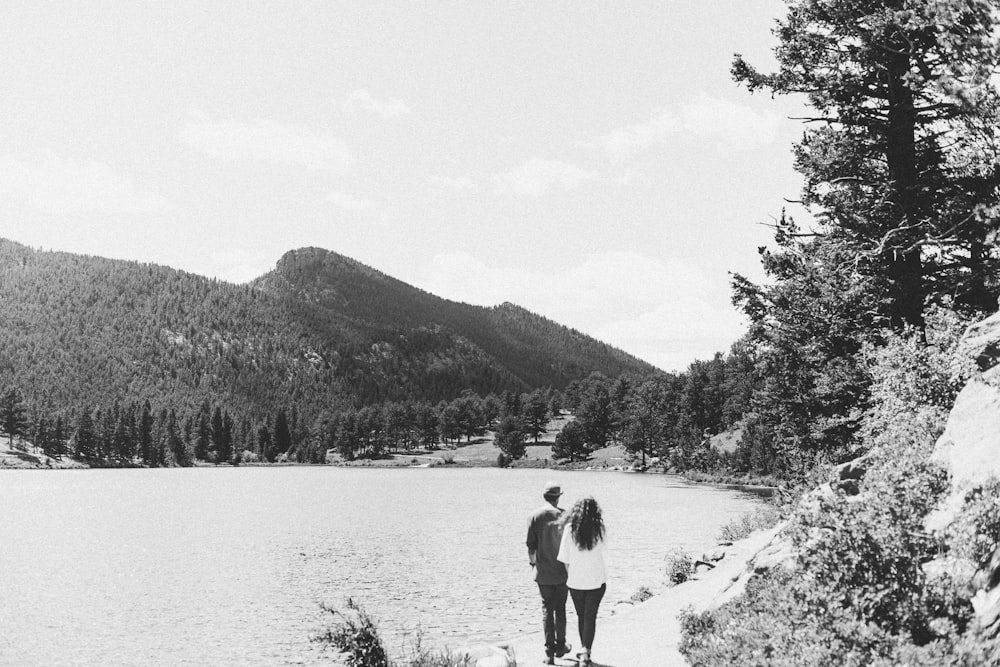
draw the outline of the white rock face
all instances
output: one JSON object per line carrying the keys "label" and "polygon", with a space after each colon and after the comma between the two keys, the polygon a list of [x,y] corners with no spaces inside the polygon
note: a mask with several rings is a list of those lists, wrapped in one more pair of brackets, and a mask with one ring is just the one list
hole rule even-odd
{"label": "white rock face", "polygon": [[966,384],[956,399],[944,432],[936,444],[932,459],[945,465],[951,473],[953,486],[967,487],[983,483],[991,476],[1000,477],[1000,390],[976,377]]}
{"label": "white rock face", "polygon": [[[968,367],[971,361],[978,370],[959,394],[951,411],[944,431],[935,446],[931,459],[944,465],[950,473],[951,488],[948,496],[925,520],[926,529],[933,532],[944,530],[960,515],[967,492],[993,478],[1000,478],[1000,312],[967,328],[959,345],[956,365]],[[980,625],[996,637],[1000,615],[1000,588],[997,584],[997,554],[994,555],[990,565],[974,577],[980,587],[971,601]]]}

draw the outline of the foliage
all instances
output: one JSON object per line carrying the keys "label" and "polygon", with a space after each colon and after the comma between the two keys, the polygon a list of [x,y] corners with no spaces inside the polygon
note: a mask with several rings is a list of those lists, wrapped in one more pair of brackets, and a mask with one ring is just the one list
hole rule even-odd
{"label": "foliage", "polygon": [[995,5],[990,0],[942,1],[913,0],[860,3],[819,0],[794,0],[776,29],[778,72],[763,75],[737,56],[732,71],[751,91],[763,88],[779,94],[804,93],[815,112],[797,149],[796,167],[805,178],[802,200],[819,212],[824,236],[857,255],[854,268],[876,297],[878,310],[895,330],[922,325],[925,300],[952,294],[962,306],[982,313],[996,305],[996,288],[990,277],[996,267],[996,255],[984,244],[993,221],[982,218],[995,205],[998,170],[962,168],[963,153],[974,145],[988,154],[993,148],[992,137],[984,137],[977,129],[991,122],[996,93],[991,77],[1000,59],[995,27]]}
{"label": "foliage", "polygon": [[999,174],[995,131],[998,97],[992,73],[1000,61],[994,2],[957,0],[852,3],[841,0],[790,0],[786,18],[777,24],[777,72],[762,74],[737,55],[731,72],[752,91],[763,89],[779,94],[805,94],[812,108],[802,140],[795,148],[795,167],[805,178],[801,199],[816,221],[811,229],[802,229],[784,215],[775,226],[776,249],[760,251],[768,281],[760,286],[738,276],[734,280],[734,300],[751,319],[750,339],[760,353],[759,382],[754,388],[740,462],[759,471],[778,468],[800,475],[818,461],[842,461],[854,456],[860,445],[860,418],[868,404],[870,382],[862,349],[881,346],[885,330],[924,332],[928,305],[944,303],[969,316],[994,310],[1000,266],[996,243]]}
{"label": "foliage", "polygon": [[390,659],[374,621],[352,598],[346,600],[346,613],[321,604],[321,609],[334,618],[322,632],[312,637],[312,641],[341,651],[348,667],[473,667],[468,656],[456,655],[449,651],[437,651],[424,647],[422,639],[422,633],[418,632],[416,641],[405,656],[398,660]]}
{"label": "foliage", "polygon": [[694,560],[685,550],[678,548],[673,548],[665,557],[665,573],[668,584],[675,585],[682,583],[688,580],[694,571]]}
{"label": "foliage", "polygon": [[[745,595],[714,612],[686,615],[682,650],[694,664],[717,665],[764,662],[775,665],[824,664],[886,665],[983,664],[984,645],[972,623],[972,610],[968,601],[971,574],[1000,540],[997,510],[1000,505],[1000,484],[988,485],[969,494],[962,518],[951,527],[943,542],[924,531],[924,519],[938,504],[948,487],[945,471],[930,461],[930,453],[944,423],[944,407],[955,395],[955,372],[948,363],[962,322],[946,313],[931,313],[925,335],[888,334],[883,347],[866,350],[873,402],[861,424],[867,469],[858,497],[814,492],[806,495],[792,515],[786,533],[798,553],[794,570],[778,569],[750,580]],[[927,563],[944,558],[942,567],[928,568]]]}
{"label": "foliage", "polygon": [[567,460],[570,462],[586,460],[589,452],[583,427],[574,420],[567,422],[556,436],[552,449],[552,454],[555,459]]}
{"label": "foliage", "polygon": [[757,531],[772,528],[781,520],[781,511],[773,505],[767,504],[760,506],[749,512],[745,513],[723,525],[719,534],[719,541],[734,542],[745,538]]}
{"label": "foliage", "polygon": [[14,437],[23,435],[28,425],[23,397],[19,389],[15,387],[10,387],[0,397],[0,426],[8,436],[9,442],[13,443]]}
{"label": "foliage", "polygon": [[511,461],[521,459],[526,454],[526,436],[522,422],[517,416],[507,416],[502,418],[497,426],[495,434],[495,443],[505,457]]}
{"label": "foliage", "polygon": [[370,616],[352,599],[348,598],[346,602],[347,612],[342,612],[321,604],[322,610],[330,614],[336,619],[333,625],[327,627],[323,633],[316,636],[313,640],[322,644],[332,646],[344,654],[348,667],[390,667],[390,662],[377,628]]}

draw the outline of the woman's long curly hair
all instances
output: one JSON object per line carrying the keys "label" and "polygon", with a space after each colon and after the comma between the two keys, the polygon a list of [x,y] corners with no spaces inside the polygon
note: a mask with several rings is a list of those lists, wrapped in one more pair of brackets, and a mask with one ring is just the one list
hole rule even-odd
{"label": "woman's long curly hair", "polygon": [[593,497],[588,496],[580,499],[573,505],[567,516],[566,523],[571,531],[572,537],[580,549],[589,551],[599,542],[603,540],[605,529],[601,510],[596,501]]}

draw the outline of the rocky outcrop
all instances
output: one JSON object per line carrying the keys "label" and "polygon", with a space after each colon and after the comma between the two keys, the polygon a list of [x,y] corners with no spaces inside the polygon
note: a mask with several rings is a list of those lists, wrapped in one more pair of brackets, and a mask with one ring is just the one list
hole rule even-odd
{"label": "rocky outcrop", "polygon": [[[993,478],[1000,478],[1000,312],[967,328],[958,348],[957,365],[975,371],[957,397],[942,435],[936,443],[932,458],[946,467],[950,474],[951,489],[945,499],[927,518],[924,526],[931,532],[945,531],[959,516],[967,493]],[[971,580],[977,591],[972,601],[979,623],[993,636],[1000,634],[1000,550],[988,562],[980,567]],[[934,562],[927,565],[929,576],[935,568],[955,570],[956,564]]]}

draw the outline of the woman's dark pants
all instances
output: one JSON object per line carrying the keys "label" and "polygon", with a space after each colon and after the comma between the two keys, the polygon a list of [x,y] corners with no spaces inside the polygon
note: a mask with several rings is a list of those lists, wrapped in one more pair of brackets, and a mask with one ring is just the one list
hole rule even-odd
{"label": "woman's dark pants", "polygon": [[597,616],[599,607],[606,590],[606,584],[597,589],[587,590],[569,589],[578,618],[578,626],[581,643],[584,648],[591,649],[595,634]]}
{"label": "woman's dark pants", "polygon": [[538,584],[542,599],[543,623],[545,638],[546,652],[550,655],[565,645],[566,617],[565,607],[568,589],[565,584],[552,585]]}

